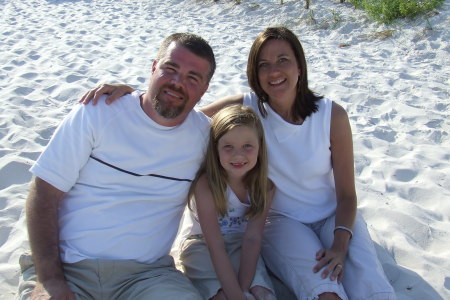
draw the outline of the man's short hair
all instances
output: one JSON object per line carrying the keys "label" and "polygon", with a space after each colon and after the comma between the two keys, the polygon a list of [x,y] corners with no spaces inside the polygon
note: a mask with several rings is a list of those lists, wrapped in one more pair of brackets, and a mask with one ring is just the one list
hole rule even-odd
{"label": "man's short hair", "polygon": [[208,82],[210,81],[215,71],[216,67],[215,57],[212,49],[208,42],[201,37],[195,34],[187,33],[174,33],[166,38],[162,43],[158,52],[157,57],[158,60],[164,57],[170,44],[174,42],[186,48],[193,53],[198,56],[205,59],[209,62],[210,66],[208,77]]}

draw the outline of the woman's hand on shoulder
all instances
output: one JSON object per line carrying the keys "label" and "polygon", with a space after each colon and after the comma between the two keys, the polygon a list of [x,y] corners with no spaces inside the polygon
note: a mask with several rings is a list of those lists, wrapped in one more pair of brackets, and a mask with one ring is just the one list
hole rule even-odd
{"label": "woman's hand on shoulder", "polygon": [[112,103],[121,97],[126,94],[132,93],[134,90],[133,88],[127,85],[123,84],[107,84],[105,83],[100,85],[95,88],[88,91],[80,98],[79,103],[86,104],[92,102],[93,106],[97,104],[101,96],[105,94],[110,95],[106,99],[106,104],[111,104]]}

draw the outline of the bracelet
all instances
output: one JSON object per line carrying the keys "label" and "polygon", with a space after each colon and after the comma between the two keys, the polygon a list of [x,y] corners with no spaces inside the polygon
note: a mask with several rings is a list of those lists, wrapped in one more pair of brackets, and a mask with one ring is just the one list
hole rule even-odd
{"label": "bracelet", "polygon": [[350,232],[350,239],[351,239],[353,235],[353,231],[349,228],[344,226],[336,226],[333,232],[334,232],[339,229],[341,229],[347,231],[349,234]]}

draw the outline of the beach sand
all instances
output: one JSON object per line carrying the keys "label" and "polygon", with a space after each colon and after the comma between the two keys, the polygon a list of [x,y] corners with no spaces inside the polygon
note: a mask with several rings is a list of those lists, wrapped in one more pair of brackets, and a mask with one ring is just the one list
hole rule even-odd
{"label": "beach sand", "polygon": [[399,299],[450,299],[450,144],[449,140],[450,32],[450,1],[446,0],[439,12],[412,20],[403,20],[388,26],[371,21],[364,11],[355,10],[350,3],[341,4],[336,0],[312,0],[310,10],[304,10],[304,1],[285,0],[282,6],[278,0],[242,0],[239,6],[234,1],[178,0],[144,0],[103,1],[97,0],[0,0],[2,11],[0,24],[0,299],[15,299],[20,273],[17,259],[28,247],[24,210],[31,175],[28,170],[49,140],[55,128],[84,92],[102,82],[125,82],[140,90],[146,90],[151,63],[162,40],[170,33],[184,31],[200,34],[212,44],[218,64],[217,71],[200,106],[221,97],[249,90],[245,73],[247,56],[251,43],[260,31],[270,25],[285,25],[294,31],[303,43],[308,63],[310,88],[342,104],[349,114],[354,137],[355,166],[359,210],[365,218],[387,276],[394,287]]}

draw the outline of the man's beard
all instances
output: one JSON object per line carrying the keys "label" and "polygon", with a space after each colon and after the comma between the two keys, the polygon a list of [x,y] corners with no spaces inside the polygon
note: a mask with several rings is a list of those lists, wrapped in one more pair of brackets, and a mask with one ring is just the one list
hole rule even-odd
{"label": "man's beard", "polygon": [[[163,87],[158,94],[155,97],[152,102],[153,107],[159,115],[165,118],[169,119],[173,119],[179,116],[184,110],[186,105],[186,101],[185,101],[181,104],[177,106],[172,105],[170,102],[165,100],[164,97],[160,97],[160,96],[163,92],[162,93]],[[184,92],[183,94],[183,98],[186,98],[184,97]],[[171,89],[175,90],[174,88]],[[162,100],[159,99],[164,99]]]}

